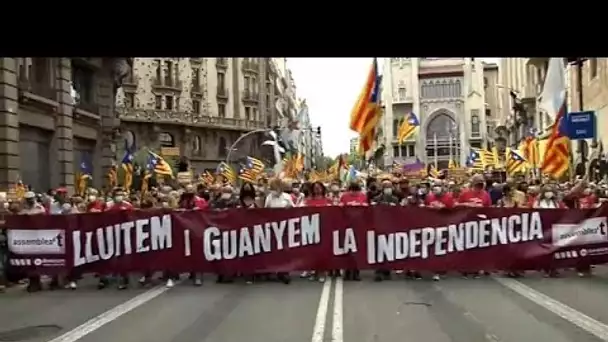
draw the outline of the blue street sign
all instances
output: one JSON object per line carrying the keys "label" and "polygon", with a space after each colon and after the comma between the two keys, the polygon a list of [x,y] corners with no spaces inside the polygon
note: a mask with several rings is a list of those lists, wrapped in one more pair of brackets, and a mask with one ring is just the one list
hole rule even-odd
{"label": "blue street sign", "polygon": [[591,139],[596,137],[596,117],[594,111],[585,111],[583,112],[572,112],[567,114],[566,119],[566,123],[568,135],[571,140]]}

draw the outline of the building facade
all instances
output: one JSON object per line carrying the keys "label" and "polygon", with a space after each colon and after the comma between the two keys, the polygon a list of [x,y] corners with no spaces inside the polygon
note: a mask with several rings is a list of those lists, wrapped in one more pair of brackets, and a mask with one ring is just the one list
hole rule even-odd
{"label": "building facade", "polygon": [[[427,163],[437,162],[439,168],[447,168],[450,158],[464,166],[471,147],[482,147],[493,141],[494,126],[497,125],[498,103],[496,88],[498,81],[498,65],[488,64],[474,58],[388,58],[384,60],[382,94],[384,109],[382,129],[385,148],[384,165],[389,165],[394,161],[401,163],[414,162],[417,158]],[[405,117],[411,112],[415,113],[420,121],[420,126],[416,133],[400,146],[398,142],[398,129]]]}
{"label": "building facade", "polygon": [[260,146],[264,139],[263,132],[282,123],[288,103],[284,98],[283,80],[273,59],[267,58],[136,58],[128,81],[116,96],[122,123],[122,132],[126,147],[137,150],[144,149],[159,151],[165,155],[187,157],[191,165],[197,172],[213,169],[230,154],[230,162],[248,156],[272,159],[272,152]]}
{"label": "building facade", "polygon": [[94,186],[103,185],[103,176],[111,166],[115,147],[114,142],[121,124],[114,111],[114,96],[116,87],[120,86],[121,72],[127,59],[113,58],[27,58],[0,58],[0,145],[0,189],[6,190],[21,181],[34,187],[36,191],[44,191],[58,185],[73,189],[75,173],[79,172],[81,163],[86,160],[91,162]]}

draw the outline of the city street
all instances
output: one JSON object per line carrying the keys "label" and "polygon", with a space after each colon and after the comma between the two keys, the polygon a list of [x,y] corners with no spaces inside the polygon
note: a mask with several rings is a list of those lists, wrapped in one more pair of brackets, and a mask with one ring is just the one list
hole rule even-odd
{"label": "city street", "polygon": [[120,291],[113,287],[100,291],[96,289],[94,279],[86,278],[77,291],[61,290],[29,294],[18,288],[12,288],[0,296],[0,341],[105,342],[234,342],[238,341],[267,342],[307,341],[365,342],[422,341],[426,342],[529,341],[608,341],[608,268],[597,267],[593,278],[578,278],[573,272],[565,272],[559,279],[546,279],[533,272],[518,280],[496,277],[466,280],[452,274],[438,282],[427,280],[406,280],[395,274],[392,280],[378,283],[372,281],[372,272],[365,272],[361,282],[344,282],[340,279],[319,283],[297,278],[289,285],[277,283],[236,284],[218,285],[208,276],[203,287],[193,287],[186,279],[170,290],[160,284],[143,289],[134,284],[130,290]]}

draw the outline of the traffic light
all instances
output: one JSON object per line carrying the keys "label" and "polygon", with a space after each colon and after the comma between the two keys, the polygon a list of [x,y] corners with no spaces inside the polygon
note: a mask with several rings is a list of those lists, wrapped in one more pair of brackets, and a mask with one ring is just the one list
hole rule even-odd
{"label": "traffic light", "polygon": [[318,136],[321,136],[321,126],[318,126],[316,132]]}

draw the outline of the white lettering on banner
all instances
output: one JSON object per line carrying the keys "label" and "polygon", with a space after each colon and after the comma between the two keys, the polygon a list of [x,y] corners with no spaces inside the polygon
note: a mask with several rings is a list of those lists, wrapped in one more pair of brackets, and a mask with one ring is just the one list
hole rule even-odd
{"label": "white lettering on banner", "polygon": [[8,247],[11,252],[16,254],[33,255],[57,255],[65,253],[65,231],[61,229],[10,229],[7,232]]}
{"label": "white lettering on banner", "polygon": [[203,246],[205,259],[209,261],[226,260],[272,252],[274,240],[276,250],[282,250],[286,248],[295,248],[320,243],[320,214],[313,214],[281,221],[255,225],[251,228],[246,226],[238,230],[223,231],[216,227],[210,227],[204,230],[203,237]]}
{"label": "white lettering on banner", "polygon": [[352,228],[345,229],[343,239],[340,235],[340,231],[333,231],[333,254],[337,256],[340,255],[344,255],[357,252],[357,248],[356,237]]}
{"label": "white lettering on banner", "polygon": [[[93,231],[86,232],[83,239],[81,231],[77,230],[72,232],[72,236],[74,259],[74,267],[95,262],[102,260],[106,260],[123,255],[129,255],[133,253],[145,253],[151,251],[168,249],[172,248],[172,222],[170,213],[162,216],[155,216],[148,218],[125,222],[111,226],[97,228]],[[131,235],[134,231],[135,237],[135,246],[132,246]]]}
{"label": "white lettering on banner", "polygon": [[465,222],[441,227],[430,227],[413,229],[403,232],[384,234],[378,234],[373,230],[367,231],[367,255],[368,263],[372,264],[407,259],[419,258],[426,259],[433,255],[440,256],[450,253],[482,248],[498,245],[503,245],[535,240],[542,240],[543,234],[541,218],[539,212],[531,212],[499,218],[486,219],[484,215],[479,215],[481,220]]}
{"label": "white lettering on banner", "polygon": [[553,224],[552,229],[553,245],[556,247],[564,247],[603,243],[608,243],[608,228],[607,217],[596,217],[572,224]]}

